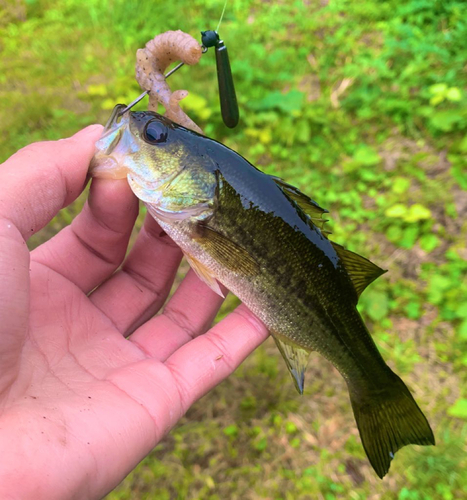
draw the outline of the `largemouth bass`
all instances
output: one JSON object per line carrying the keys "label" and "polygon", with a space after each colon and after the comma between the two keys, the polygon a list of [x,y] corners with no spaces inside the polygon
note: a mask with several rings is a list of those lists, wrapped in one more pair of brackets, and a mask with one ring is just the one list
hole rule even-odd
{"label": "largemouth bass", "polygon": [[325,210],[310,198],[282,180],[263,173],[238,154],[218,142],[184,128],[153,112],[126,112],[117,122],[118,106],[100,139],[90,169],[94,176],[126,178],[137,197],[141,199],[166,233],[179,245],[198,276],[221,295],[218,283],[222,283],[245,303],[267,326],[285,360],[298,391],[303,393],[305,368],[311,351],[319,352],[337,368],[346,381],[353,410],[364,448],[371,464],[381,478],[386,474],[396,451],[407,444],[434,445],[434,437],[429,424],[402,380],[386,365],[356,308],[359,295],[367,285],[384,272],[368,260],[329,240],[323,228]]}

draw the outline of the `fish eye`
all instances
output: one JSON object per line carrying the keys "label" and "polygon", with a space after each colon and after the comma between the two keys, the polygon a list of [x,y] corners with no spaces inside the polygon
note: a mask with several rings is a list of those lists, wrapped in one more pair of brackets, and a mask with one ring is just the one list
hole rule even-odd
{"label": "fish eye", "polygon": [[157,120],[153,120],[148,123],[144,132],[144,137],[146,141],[152,144],[159,144],[167,142],[168,132],[167,127],[163,124]]}

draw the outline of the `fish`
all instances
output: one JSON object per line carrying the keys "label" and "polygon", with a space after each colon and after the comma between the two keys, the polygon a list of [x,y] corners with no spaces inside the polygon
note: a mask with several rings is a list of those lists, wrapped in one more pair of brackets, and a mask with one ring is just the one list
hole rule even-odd
{"label": "fish", "polygon": [[179,246],[199,278],[222,296],[220,283],[233,293],[266,325],[284,359],[299,393],[303,394],[305,371],[310,354],[315,351],[331,362],[344,378],[362,443],[370,463],[379,477],[384,477],[396,452],[406,444],[435,445],[435,438],[428,422],[406,385],[387,365],[379,352],[356,307],[360,293],[385,271],[365,258],[330,240],[325,226],[327,210],[298,189],[279,178],[263,173],[240,155],[219,142],[185,128],[154,112],[125,112],[120,118],[118,105],[97,144],[90,170],[93,176],[127,178],[130,187],[161,227]]}

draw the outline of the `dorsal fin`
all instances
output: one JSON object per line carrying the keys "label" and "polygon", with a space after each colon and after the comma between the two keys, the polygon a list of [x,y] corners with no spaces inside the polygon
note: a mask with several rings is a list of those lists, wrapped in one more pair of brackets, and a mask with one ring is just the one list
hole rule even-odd
{"label": "dorsal fin", "polygon": [[[280,177],[270,176],[288,197],[294,201],[311,220],[315,226],[323,230],[324,225],[328,220],[323,218],[323,213],[329,213],[328,210],[321,207],[312,199],[300,191],[300,190],[284,181]],[[326,237],[331,232],[326,231],[322,231]]]}
{"label": "dorsal fin", "polygon": [[367,259],[353,252],[334,242],[331,242],[339,257],[342,261],[356,291],[358,297],[369,284],[387,271],[382,269]]}

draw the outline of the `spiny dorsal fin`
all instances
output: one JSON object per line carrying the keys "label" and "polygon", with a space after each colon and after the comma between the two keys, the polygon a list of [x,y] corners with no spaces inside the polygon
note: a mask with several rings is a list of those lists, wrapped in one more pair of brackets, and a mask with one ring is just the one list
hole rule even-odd
{"label": "spiny dorsal fin", "polygon": [[[276,183],[302,210],[312,221],[314,225],[322,230],[328,219],[323,219],[323,214],[329,211],[321,207],[313,200],[298,189],[279,178],[274,176],[271,176]],[[328,231],[322,231],[325,235],[330,234]]]}
{"label": "spiny dorsal fin", "polygon": [[356,291],[358,297],[369,284],[387,271],[382,269],[367,259],[353,252],[346,249],[342,246],[334,242],[331,242],[349,275]]}

